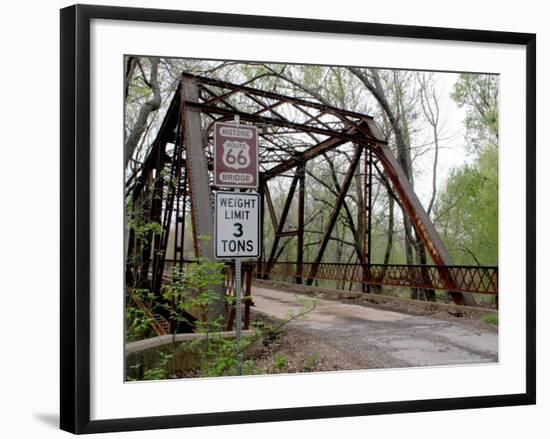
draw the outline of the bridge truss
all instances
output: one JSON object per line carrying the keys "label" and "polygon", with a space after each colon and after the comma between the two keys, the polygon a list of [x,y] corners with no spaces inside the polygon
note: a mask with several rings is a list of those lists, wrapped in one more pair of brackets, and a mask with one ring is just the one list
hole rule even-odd
{"label": "bridge truss", "polygon": [[[287,96],[253,87],[255,79],[241,85],[184,73],[141,170],[127,182],[127,194],[135,204],[145,206],[149,219],[162,225],[161,232],[149,232],[145,245],[139,244],[134,232],[129,230],[126,281],[140,279],[149,282],[153,291],[159,294],[169,266],[184,264],[185,216],[190,212],[195,257],[213,258],[213,243],[199,237],[213,234],[213,185],[213,122],[229,121],[238,116],[241,122],[253,124],[259,128],[260,144],[259,158],[262,217],[261,224],[262,242],[266,229],[265,219],[268,215],[273,228],[274,240],[269,252],[264,252],[252,271],[256,277],[265,278],[284,275],[293,278],[295,282],[310,285],[317,279],[345,280],[361,284],[365,292],[373,285],[385,285],[446,290],[457,305],[476,305],[472,293],[497,295],[498,291],[498,267],[455,267],[446,248],[414,191],[406,175],[371,116],[326,105],[315,100]],[[375,173],[392,191],[397,201],[404,209],[433,261],[433,265],[410,266],[372,264],[371,259],[372,178]],[[304,261],[304,223],[306,183],[306,167],[310,161],[332,150],[346,146],[352,158],[344,180],[335,185],[336,201],[330,212],[313,261]],[[323,258],[342,209],[346,209],[346,197],[358,168],[363,170],[363,204],[356,237],[357,264],[323,264]],[[282,210],[277,213],[267,182],[277,177],[289,177],[290,183]],[[289,237],[296,239],[296,261],[278,262],[282,240]],[[211,311],[214,316],[226,313],[224,297],[227,291],[220,288],[218,304]],[[294,198],[298,207],[295,227],[289,228],[289,214]],[[167,262],[170,235],[172,259]]]}

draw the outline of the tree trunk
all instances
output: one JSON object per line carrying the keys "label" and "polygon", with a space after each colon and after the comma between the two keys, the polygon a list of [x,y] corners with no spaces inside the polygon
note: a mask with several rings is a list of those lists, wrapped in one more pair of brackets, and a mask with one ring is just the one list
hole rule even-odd
{"label": "tree trunk", "polygon": [[160,107],[161,103],[161,98],[160,87],[158,81],[158,67],[160,59],[157,57],[150,57],[151,66],[150,79],[149,81],[153,94],[150,100],[149,100],[142,105],[135,123],[128,137],[125,142],[124,149],[124,164],[126,168],[137,146],[140,139],[147,127],[147,123],[149,115]]}

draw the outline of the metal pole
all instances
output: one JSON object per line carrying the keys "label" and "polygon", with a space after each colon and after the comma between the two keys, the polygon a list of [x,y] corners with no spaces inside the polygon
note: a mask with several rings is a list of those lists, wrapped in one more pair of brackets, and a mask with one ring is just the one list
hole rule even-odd
{"label": "metal pole", "polygon": [[[242,352],[240,352],[240,345],[242,333],[242,319],[241,296],[241,260],[237,257],[235,260],[235,301],[236,299],[235,308],[235,325],[237,349],[239,350],[239,353],[237,355],[237,375],[243,375],[243,357]],[[239,125],[240,118],[237,114],[234,117],[234,123]],[[238,188],[234,188],[234,192],[238,192]]]}
{"label": "metal pole", "polygon": [[[241,295],[241,261],[238,257],[235,260],[235,290],[236,302],[235,325],[236,335],[237,349],[240,350],[240,346],[242,323]],[[242,375],[242,369],[243,359],[242,352],[239,352],[237,356],[237,375]]]}

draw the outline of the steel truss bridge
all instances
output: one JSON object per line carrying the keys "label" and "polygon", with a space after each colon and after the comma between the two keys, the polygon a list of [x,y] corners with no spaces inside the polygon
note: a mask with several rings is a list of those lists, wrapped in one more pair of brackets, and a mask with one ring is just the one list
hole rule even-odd
{"label": "steel truss bridge", "polygon": [[[185,217],[190,213],[192,228],[192,238],[195,257],[214,259],[213,242],[199,237],[213,236],[214,222],[213,183],[213,122],[230,121],[237,115],[241,122],[257,125],[260,135],[259,163],[260,169],[258,191],[261,197],[261,239],[263,244],[266,229],[266,216],[272,225],[274,238],[268,253],[264,251],[258,263],[244,265],[245,295],[249,297],[251,278],[271,279],[282,278],[310,286],[315,280],[345,281],[359,284],[366,293],[373,284],[446,291],[456,305],[476,306],[475,294],[498,295],[498,267],[454,265],[448,251],[414,191],[400,163],[391,150],[371,116],[326,105],[315,100],[287,96],[254,87],[255,78],[243,84],[239,84],[183,73],[157,134],[141,169],[127,181],[127,195],[135,206],[139,206],[150,221],[161,224],[161,232],[150,231],[145,238],[138,238],[133,229],[129,231],[126,270],[127,285],[147,285],[157,296],[174,265],[184,266]],[[388,188],[407,215],[432,260],[434,265],[384,265],[371,263],[372,190],[374,173]],[[332,150],[344,146],[352,149],[350,165],[342,182],[334,185],[336,200],[325,222],[323,233],[312,261],[304,261],[304,223],[306,184],[306,167],[310,161]],[[324,256],[341,211],[348,209],[346,198],[356,172],[362,168],[362,207],[354,233],[357,264],[323,263]],[[218,291],[219,299],[204,318],[226,315],[229,329],[233,325],[234,310],[228,309],[225,296],[232,293],[233,268],[228,266],[225,286]],[[282,210],[277,212],[267,182],[277,177],[289,177],[290,183]],[[284,238],[296,239],[296,261],[278,261]],[[289,213],[294,199],[297,203],[296,227],[290,228]],[[166,332],[166,322],[160,321],[156,333]],[[245,325],[249,318],[249,301],[245,308]],[[167,260],[169,250],[172,256]]]}

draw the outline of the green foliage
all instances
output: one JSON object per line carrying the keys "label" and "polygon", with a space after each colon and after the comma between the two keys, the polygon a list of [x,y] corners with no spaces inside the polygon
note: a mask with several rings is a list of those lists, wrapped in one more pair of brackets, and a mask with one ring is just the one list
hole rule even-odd
{"label": "green foliage", "polygon": [[243,362],[243,374],[246,375],[258,375],[262,373],[262,370],[257,367],[256,367],[255,363],[253,359],[248,359]]}
{"label": "green foliage", "polygon": [[[226,322],[223,317],[215,319],[211,318],[195,321],[195,332],[204,334],[205,338],[177,345],[175,342],[169,348],[169,352],[158,352],[161,356],[159,363],[143,372],[142,379],[151,380],[166,379],[173,371],[175,354],[187,351],[198,359],[200,377],[214,377],[237,374],[238,357],[256,341],[268,338],[270,342],[279,340],[282,326],[294,319],[302,318],[317,306],[319,298],[309,299],[300,299],[300,307],[296,312],[289,314],[288,319],[276,325],[269,325],[265,328],[263,324],[255,325],[255,336],[248,338],[243,338],[238,343],[234,337],[223,337]],[[162,300],[156,297],[147,289],[134,289],[130,292],[142,302],[148,302],[153,310],[161,309],[168,313],[173,323],[174,336],[182,323],[190,323],[186,317],[191,310],[207,316],[210,307],[217,303],[219,299],[214,288],[224,282],[224,265],[204,258],[195,263],[175,268],[172,281],[162,290]],[[127,306],[127,341],[133,341],[150,335],[150,325],[152,318],[140,309]],[[255,365],[253,360],[248,360],[243,363],[243,374],[256,374],[261,372]],[[130,379],[139,379],[140,365],[133,365]],[[280,370],[286,363],[286,358],[279,357],[276,366]]]}
{"label": "green foliage", "polygon": [[[130,293],[140,300],[149,302],[151,310],[163,310],[169,317],[173,324],[173,334],[177,333],[182,323],[191,324],[188,319],[189,311],[193,310],[204,315],[208,315],[209,307],[219,299],[214,289],[224,281],[223,269],[225,264],[214,262],[203,258],[194,263],[188,264],[182,268],[178,267],[174,269],[172,281],[162,290],[162,301],[146,289],[133,289]],[[127,340],[132,341],[152,336],[150,327],[153,317],[148,317],[146,312],[132,306],[127,306]],[[218,348],[220,357],[226,357],[232,348],[218,335],[207,338],[206,348],[192,344],[190,348],[198,348],[205,363],[205,374],[206,376],[224,366],[215,364],[209,367],[210,358],[215,356],[214,351]],[[143,379],[166,379],[169,370],[172,366],[176,348],[174,344],[172,353],[161,353],[161,360],[157,367],[146,370],[143,375]],[[208,334],[223,330],[223,318],[218,319],[208,319],[196,322],[196,331]],[[218,363],[224,363],[222,358]]]}
{"label": "green foliage", "polygon": [[496,148],[487,148],[475,163],[453,170],[440,197],[436,209],[436,215],[440,224],[444,224],[443,235],[453,251],[457,263],[468,263],[488,265],[496,264],[498,260],[498,171],[497,152]]}
{"label": "green foliage", "polygon": [[436,202],[435,215],[438,227],[456,264],[498,265],[498,81],[495,75],[483,75],[461,74],[451,96],[458,104],[466,109],[467,140],[473,156],[471,162],[452,170]]}
{"label": "green foliage", "polygon": [[[154,319],[141,309],[133,306],[127,305],[125,310],[126,324],[126,341],[129,342],[139,340],[153,336],[154,334],[151,328],[151,324]],[[145,289],[134,289],[131,294],[140,300],[143,300],[150,296],[149,290]]]}
{"label": "green foliage", "polygon": [[126,214],[126,224],[128,228],[134,231],[137,239],[141,240],[145,240],[151,233],[160,234],[162,230],[161,224],[157,222],[149,221],[144,208],[139,208],[130,201],[127,203]]}
{"label": "green foliage", "polygon": [[[201,258],[197,262],[189,264],[182,268],[176,266],[173,271],[172,281],[163,289],[162,294],[164,301],[164,308],[174,323],[174,333],[177,333],[181,323],[189,323],[185,315],[196,309],[200,314],[207,315],[211,306],[217,302],[218,298],[215,287],[224,283],[224,264],[211,261],[205,258]],[[223,322],[209,319],[204,322],[197,322],[197,332],[208,332],[221,330]]]}
{"label": "green foliage", "polygon": [[272,325],[268,325],[264,330],[264,344],[268,345],[271,344],[277,343],[280,341],[281,335],[281,330],[278,326]]}
{"label": "green foliage", "polygon": [[473,163],[453,170],[444,187],[436,204],[435,213],[439,227],[456,263],[461,264],[486,265],[498,265],[498,152],[496,147],[487,146]]}
{"label": "green foliage", "polygon": [[148,380],[146,381],[155,380],[161,380],[166,378],[167,376],[167,372],[164,368],[160,367],[156,368],[147,369],[144,373],[143,376],[143,380]]}
{"label": "green foliage", "polygon": [[214,377],[226,375],[233,375],[237,367],[236,348],[236,341],[233,339],[225,339],[212,333],[212,337],[207,339],[206,342],[198,341],[192,343],[198,348],[200,359],[200,365],[201,375],[207,377]]}
{"label": "green foliage", "polygon": [[471,150],[476,151],[482,150],[488,144],[493,146],[497,146],[498,140],[498,77],[495,75],[485,75],[465,74],[460,75],[459,79],[455,85],[451,96],[457,103],[461,107],[466,108],[466,117],[464,122],[468,132],[467,136],[468,146]]}
{"label": "green foliage", "polygon": [[173,354],[160,351],[159,353],[161,357],[158,367],[151,368],[144,371],[143,378],[145,380],[161,380],[167,378],[171,367],[173,358]]}
{"label": "green foliage", "polygon": [[[314,309],[319,299],[304,300],[303,306],[286,320],[275,325],[265,325],[258,323],[254,326],[256,330],[254,337],[244,338],[238,343],[234,337],[223,337],[224,322],[220,319],[208,322],[197,322],[197,331],[206,334],[205,338],[177,345],[173,344],[170,352],[161,353],[161,361],[154,367],[148,369],[142,374],[142,378],[147,380],[166,379],[174,369],[174,359],[177,353],[186,352],[197,358],[199,374],[203,377],[233,376],[237,374],[238,357],[256,342],[262,340],[267,341],[268,344],[277,343],[281,335],[282,327],[292,320],[302,318]],[[250,359],[243,362],[243,374],[247,375],[265,373],[256,366],[254,360]],[[273,366],[277,370],[282,371],[289,361],[286,356],[280,354],[275,357]],[[139,373],[140,365],[129,366],[133,371],[128,379],[134,380],[139,379]],[[306,365],[306,371],[309,366],[313,370],[317,357],[313,355]],[[207,304],[209,299],[205,299]]]}
{"label": "green foliage", "polygon": [[288,359],[285,355],[281,354],[277,354],[274,358],[273,365],[276,369],[280,371],[281,370],[288,364]]}
{"label": "green foliage", "polygon": [[[127,219],[125,223],[128,230],[128,234],[127,238],[132,249],[131,253],[126,256],[126,280],[128,288],[147,286],[148,282],[146,274],[148,261],[142,256],[149,252],[155,236],[159,236],[162,232],[162,227],[160,223],[150,220],[148,210],[148,200],[143,200],[139,203],[134,203],[131,199],[127,202],[125,215]],[[151,196],[145,197],[150,198]]]}
{"label": "green foliage", "polygon": [[486,323],[494,325],[498,325],[498,315],[496,314],[488,314],[484,316],[483,316],[482,320]]}

